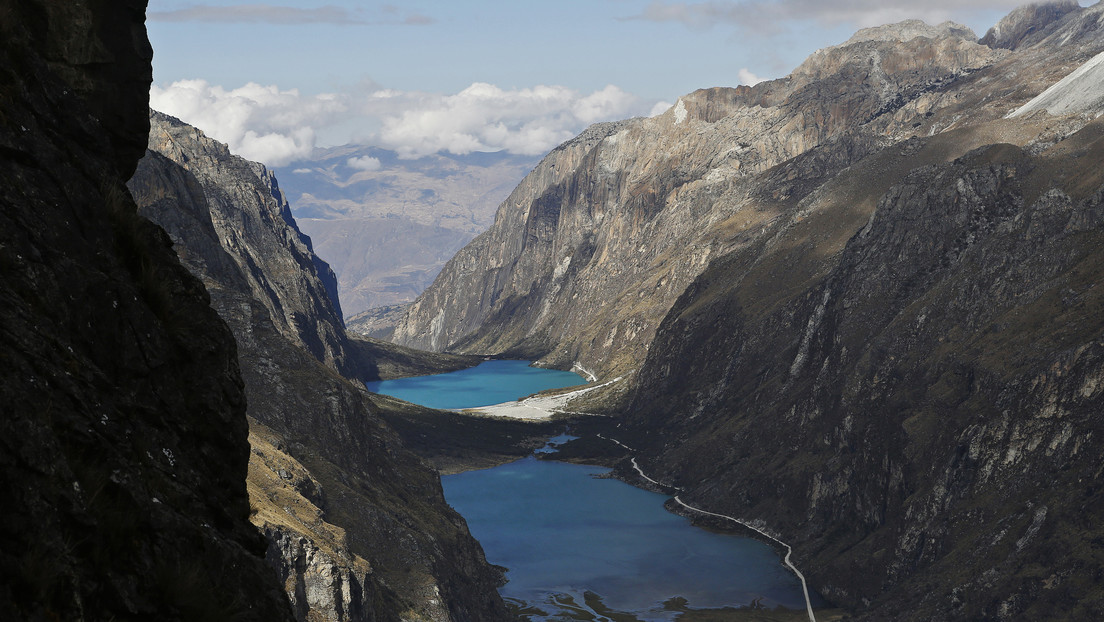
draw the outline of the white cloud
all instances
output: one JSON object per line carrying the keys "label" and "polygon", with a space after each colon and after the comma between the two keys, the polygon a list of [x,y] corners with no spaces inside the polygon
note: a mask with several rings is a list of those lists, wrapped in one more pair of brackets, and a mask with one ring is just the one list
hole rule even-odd
{"label": "white cloud", "polygon": [[434,18],[418,12],[410,13],[393,5],[382,6],[378,11],[369,13],[364,8],[350,9],[330,5],[314,8],[301,8],[259,3],[221,6],[195,5],[180,9],[149,11],[147,17],[151,21],[176,22],[235,23],[293,25],[312,24],[355,25],[407,25],[418,26],[436,23]]}
{"label": "white cloud", "polygon": [[170,21],[183,22],[188,21],[211,22],[255,23],[286,24],[325,23],[344,25],[365,23],[363,17],[344,8],[329,6],[309,9],[263,4],[248,4],[224,6],[197,5],[182,9],[162,11],[150,11],[147,18],[152,21]]}
{"label": "white cloud", "polygon": [[[372,84],[364,85],[359,92],[306,96],[296,91],[252,83],[230,90],[199,80],[186,80],[151,89],[151,107],[195,125],[217,140],[227,143],[235,154],[277,167],[310,155],[320,134],[326,136],[328,144],[359,142],[392,149],[407,159],[442,151],[464,154],[476,151],[505,151],[528,155],[540,155],[578,134],[592,123],[647,114],[656,105],[612,85],[587,94],[562,86],[541,85],[522,89],[504,89],[488,83],[475,83],[455,95],[384,89]],[[348,165],[368,170],[380,164],[372,158],[352,158]]]}
{"label": "white cloud", "polygon": [[738,77],[741,84],[752,86],[766,80],[756,75],[746,68],[741,68],[738,72]]}
{"label": "white cloud", "polygon": [[347,159],[347,166],[356,169],[366,171],[379,171],[382,165],[381,161],[377,158],[369,156],[363,156],[361,157],[355,157]]}
{"label": "white cloud", "polygon": [[701,2],[672,2],[661,0],[653,0],[638,14],[627,18],[660,22],[679,22],[694,28],[708,28],[720,23],[729,23],[745,29],[778,29],[782,22],[791,20],[812,21],[827,25],[852,24],[858,27],[874,26],[910,18],[917,18],[935,24],[969,13],[987,10],[1010,10],[1021,4],[1023,0],[928,0],[919,4],[912,0],[839,0],[831,2],[820,0],[712,0]]}
{"label": "white cloud", "polygon": [[313,170],[309,168],[298,168],[291,171],[295,174],[309,174],[313,172]]}
{"label": "white cloud", "polygon": [[647,116],[652,117],[662,114],[674,105],[669,102],[661,101],[655,104],[647,115]]}
{"label": "white cloud", "polygon": [[531,88],[506,90],[488,83],[475,83],[455,95],[400,93],[385,91],[373,94],[361,103],[366,109],[376,111],[383,122],[378,138],[380,146],[395,149],[403,157],[412,158],[440,151],[462,154],[477,151],[507,150],[514,153],[530,155],[542,154],[574,136],[591,123],[643,114],[652,107],[649,103],[612,85],[586,95],[562,86],[536,86]]}
{"label": "white cloud", "polygon": [[253,83],[229,91],[201,80],[177,81],[164,88],[153,85],[150,95],[150,107],[177,117],[203,130],[212,137],[227,144],[235,154],[273,166],[283,165],[293,160],[309,156],[315,145],[316,127],[335,121],[346,113],[346,105],[338,96],[326,94],[304,97],[295,89],[283,91],[274,86],[264,86]]}

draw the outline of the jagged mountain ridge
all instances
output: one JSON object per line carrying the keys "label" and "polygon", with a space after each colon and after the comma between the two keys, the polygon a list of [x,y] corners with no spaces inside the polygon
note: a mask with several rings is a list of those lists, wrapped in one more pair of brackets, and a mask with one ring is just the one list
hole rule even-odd
{"label": "jagged mountain ridge", "polygon": [[[962,27],[910,25],[864,33],[849,43],[818,52],[786,78],[747,88],[703,90],[681,98],[671,110],[657,117],[596,126],[550,154],[501,207],[494,226],[455,257],[430,289],[413,305],[393,336],[396,342],[423,348],[541,357],[542,363],[566,367],[577,361],[607,377],[632,369],[643,357],[657,325],[675,299],[710,260],[751,241],[772,236],[779,223],[777,203],[792,197],[754,197],[766,171],[799,155],[818,150],[841,168],[904,138],[938,133],[956,125],[999,119],[1077,65],[1083,55],[1068,48],[1060,54],[1031,49],[1012,53],[979,45]],[[984,143],[974,142],[943,156],[950,159]]]}
{"label": "jagged mountain ridge", "polygon": [[765,525],[794,546],[796,563],[825,594],[863,619],[1097,619],[1103,600],[1094,579],[1101,567],[1098,451],[1102,331],[1099,309],[1101,224],[1100,127],[1093,98],[1060,96],[1072,109],[1007,116],[1104,51],[1103,7],[1061,2],[1015,11],[978,43],[957,27],[905,24],[868,31],[815,55],[787,78],[750,89],[709,89],[687,96],[661,117],[593,128],[549,155],[501,208],[494,227],[459,254],[407,314],[398,339],[425,347],[532,355],[565,368],[577,359],[606,377],[634,370],[619,432],[651,475],[682,486],[697,504]]}
{"label": "jagged mountain ridge", "polygon": [[[209,218],[203,235],[207,244],[216,243],[234,251],[226,254],[210,253],[212,263],[198,273],[203,278],[234,271],[213,263],[228,259],[237,264],[240,273],[235,276],[236,284],[247,284],[253,299],[262,303],[273,325],[291,340],[340,373],[351,376],[363,373],[349,352],[337,294],[336,278],[329,266],[314,254],[310,239],[298,229],[288,204],[275,178],[263,165],[233,156],[225,145],[208,138],[197,129],[157,112],[151,112],[150,149],[184,167],[200,187],[187,189],[192,198],[203,196]],[[185,217],[167,210],[163,217],[175,224]],[[170,191],[158,199],[172,201],[177,199]],[[204,254],[194,253],[198,261],[206,259]]]}
{"label": "jagged mountain ridge", "polygon": [[298,619],[366,620],[415,618],[435,620],[502,619],[506,614],[495,589],[496,574],[491,571],[461,518],[445,504],[437,475],[402,447],[361,385],[338,376],[376,367],[376,362],[365,362],[363,344],[348,336],[326,294],[323,277],[307,239],[299,233],[271,175],[259,165],[230,154],[226,147],[174,118],[151,111],[150,149],[129,184],[143,214],[166,228],[186,265],[203,279],[211,293],[212,303],[235,333],[249,407],[252,450],[249,481],[255,521],[269,539],[270,560],[284,580]]}

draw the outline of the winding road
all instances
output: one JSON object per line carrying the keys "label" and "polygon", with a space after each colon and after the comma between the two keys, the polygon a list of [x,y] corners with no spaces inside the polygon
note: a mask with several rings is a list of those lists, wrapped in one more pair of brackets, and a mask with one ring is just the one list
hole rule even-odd
{"label": "winding road", "polygon": [[[751,525],[746,522],[734,517],[708,511],[690,505],[683,501],[678,494],[672,498],[683,507],[690,511],[731,521],[756,532],[772,542],[776,543],[786,551],[783,562],[798,578],[801,583],[808,615],[810,622],[817,622],[814,614],[805,577],[791,561],[792,549],[789,545],[762,530]],[[681,491],[681,488],[661,483],[645,474],[634,456],[630,458],[632,466],[643,479],[659,487],[672,490]],[[629,451],[637,451],[615,439],[598,434],[599,438],[612,442]]]}

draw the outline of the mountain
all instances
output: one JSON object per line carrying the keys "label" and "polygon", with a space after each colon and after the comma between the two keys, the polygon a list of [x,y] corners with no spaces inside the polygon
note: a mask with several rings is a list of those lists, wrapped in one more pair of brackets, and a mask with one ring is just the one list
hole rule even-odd
{"label": "mountain", "polygon": [[395,341],[428,349],[530,356],[564,369],[577,362],[603,378],[625,377],[606,398],[587,405],[621,416],[615,433],[651,477],[680,486],[687,502],[757,524],[793,546],[795,562],[820,592],[861,620],[1096,619],[1104,615],[1104,597],[1095,578],[1104,570],[1100,472],[1104,320],[1100,293],[1104,223],[1099,58],[1104,49],[1104,6],[1058,2],[1017,9],[981,39],[955,23],[932,26],[913,21],[860,31],[846,43],[816,52],[788,77],[746,88],[697,90],[657,117],[596,126],[550,153],[501,206],[495,225],[454,257],[396,327]]}
{"label": "mountain", "polygon": [[0,8],[0,366],[0,480],[5,505],[0,520],[5,536],[0,548],[0,617],[10,620],[206,619],[293,620],[287,596],[262,558],[267,544],[248,520],[250,510],[245,483],[249,454],[245,402],[233,336],[210,306],[206,290],[177,260],[163,231],[139,216],[125,184],[143,153],[149,128],[147,112],[152,56],[144,26],[145,1],[74,3],[67,0],[22,0]]}
{"label": "mountain", "polygon": [[444,263],[464,245],[491,225],[498,204],[536,162],[535,158],[504,153],[438,154],[412,159],[402,159],[393,151],[372,147],[350,145],[316,150],[312,157],[275,169],[291,201],[298,223],[314,241],[318,253],[334,266],[345,311],[350,316],[373,308],[410,302],[430,284]]}
{"label": "mountain", "polygon": [[[657,325],[683,290],[711,261],[743,246],[769,244],[778,232],[791,226],[781,208],[804,198],[837,172],[912,138],[929,138],[939,145],[899,164],[905,168],[950,161],[980,146],[996,142],[1026,143],[1068,130],[1004,117],[1093,56],[1100,38],[1089,13],[1063,3],[1044,15],[1060,19],[1031,25],[1033,33],[1081,19],[1082,31],[1069,30],[1014,50],[979,45],[970,30],[950,23],[932,27],[915,21],[861,31],[845,44],[816,52],[788,77],[750,87],[704,89],[683,97],[664,115],[595,126],[550,153],[501,206],[494,226],[450,260],[435,283],[413,305],[395,331],[395,342],[425,349],[534,356],[551,365],[570,366],[574,361],[610,377],[635,368],[647,351]],[[878,174],[859,196],[868,207],[831,226],[829,253],[861,227],[890,176]]]}
{"label": "mountain", "polygon": [[208,287],[212,305],[235,333],[248,407],[251,451],[248,481],[253,522],[268,539],[268,560],[282,578],[298,620],[390,620],[411,617],[436,620],[495,620],[507,616],[495,588],[498,579],[462,520],[444,501],[437,474],[402,447],[360,381],[378,376],[382,352],[346,333],[336,306],[329,296],[334,274],[313,253],[310,240],[299,231],[275,177],[261,165],[233,155],[225,146],[173,117],[150,112],[149,150],[129,183],[141,213],[165,228],[184,264]]}
{"label": "mountain", "polygon": [[[1002,116],[1008,110],[993,102],[974,106],[977,89],[964,87],[1009,54],[977,44],[971,32],[951,24],[935,27],[908,21],[887,30],[862,32],[846,44],[816,53],[788,77],[748,88],[702,90],[680,98],[673,108],[656,117],[595,126],[548,155],[501,206],[495,225],[452,259],[433,286],[417,300],[394,334],[395,342],[414,347],[536,356],[551,365],[570,366],[575,360],[602,375],[617,376],[642,360],[656,327],[674,301],[711,260],[740,246],[769,238],[778,223],[775,197],[755,197],[761,179],[776,167],[797,157],[827,159],[821,166],[843,168],[907,136],[941,132],[958,115]],[[993,68],[994,89],[1019,89],[1024,78],[1003,77]],[[964,142],[940,157],[953,158],[976,146]]]}

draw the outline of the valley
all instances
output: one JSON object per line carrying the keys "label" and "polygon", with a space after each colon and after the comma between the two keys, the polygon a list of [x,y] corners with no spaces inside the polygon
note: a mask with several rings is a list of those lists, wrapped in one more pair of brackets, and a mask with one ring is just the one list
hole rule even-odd
{"label": "valley", "polygon": [[[377,308],[408,304],[431,283],[446,261],[468,242],[491,225],[497,206],[536,162],[536,158],[500,153],[475,153],[464,156],[438,154],[403,160],[395,152],[376,148],[348,146],[319,149],[310,159],[298,160],[274,169],[284,188],[297,223],[311,239],[317,254],[334,267],[342,308],[352,327],[358,317]],[[383,335],[391,324],[383,323]]]}
{"label": "valley", "polygon": [[[981,36],[961,24],[909,20],[868,28],[814,53],[784,77],[741,86],[701,88],[646,116],[595,123],[541,157],[471,150],[519,129],[501,120],[484,136],[453,135],[468,151],[409,158],[371,146],[304,149],[274,168],[241,157],[200,128],[147,107],[153,72],[144,0],[100,3],[30,0],[0,9],[0,370],[0,483],[7,499],[0,602],[3,619],[319,620],[388,622],[856,620],[1104,620],[1104,466],[1104,79],[1104,5],[1058,0],[1016,8]],[[576,103],[571,119],[589,118],[603,103],[630,97],[612,86]],[[440,402],[445,374],[477,380]],[[323,21],[345,9],[284,9]],[[403,118],[451,124],[451,115],[410,113]],[[528,95],[574,97],[569,91],[541,87]],[[327,93],[329,114],[352,101]],[[257,87],[277,99],[300,95]],[[483,83],[474,93],[506,93]]]}
{"label": "valley", "polygon": [[[682,97],[663,115],[594,126],[549,154],[503,204],[492,228],[458,253],[400,321],[394,340],[416,348],[534,358],[543,366],[592,369],[600,382],[626,377],[563,408],[615,417],[618,441],[638,452],[615,463],[622,476],[640,468],[649,478],[682,488],[681,500],[707,511],[770,527],[787,543],[811,586],[861,620],[1094,618],[1104,600],[1082,571],[1101,567],[1100,550],[1087,540],[1101,517],[1095,458],[1104,395],[1096,388],[1104,328],[1099,310],[1101,210],[1100,140],[1101,82],[1091,77],[1104,47],[1101,7],[1057,2],[1017,9],[982,38],[956,25],[907,22],[860,31],[846,43],[819,51],[787,77],[750,87],[704,89]],[[564,454],[602,454],[598,440],[588,439],[587,449],[564,447]]]}

